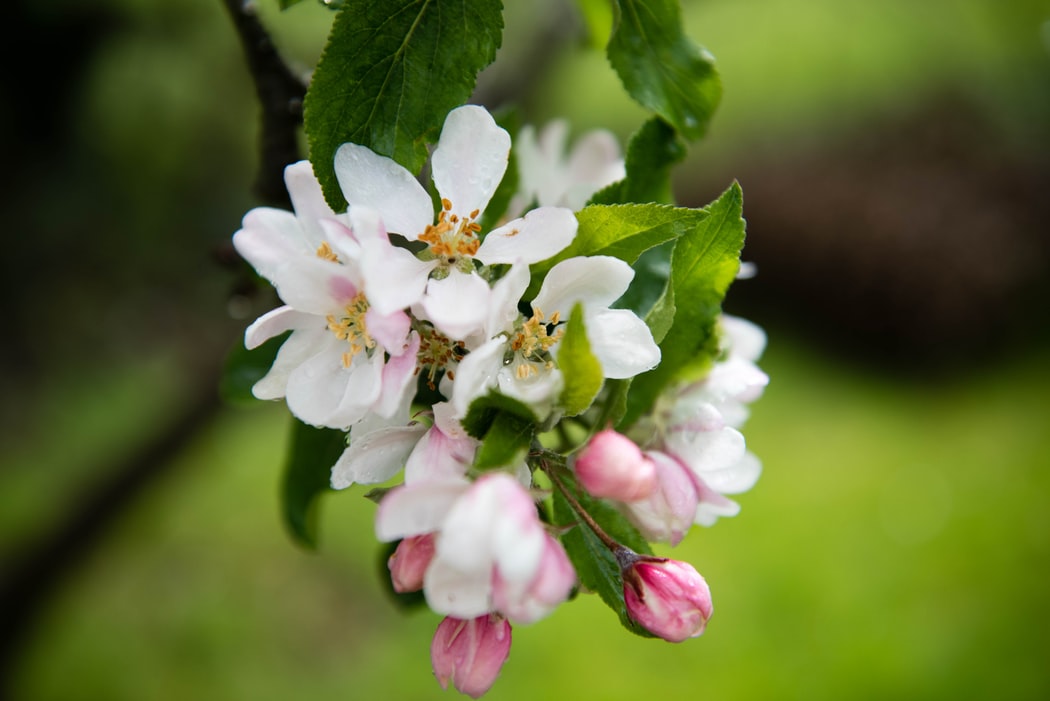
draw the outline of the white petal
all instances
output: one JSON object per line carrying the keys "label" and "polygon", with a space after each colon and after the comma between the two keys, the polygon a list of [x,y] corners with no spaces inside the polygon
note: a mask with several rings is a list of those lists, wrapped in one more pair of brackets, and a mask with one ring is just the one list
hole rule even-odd
{"label": "white petal", "polygon": [[342,357],[349,345],[326,333],[327,338],[319,343],[318,352],[292,371],[289,376],[287,390],[288,405],[293,414],[301,420],[312,425],[343,428],[360,419],[364,412],[379,396],[382,361],[381,353],[370,359],[363,353],[357,353],[349,369],[343,366]]}
{"label": "white petal", "polygon": [[671,431],[666,440],[668,450],[679,458],[700,478],[706,482],[708,475],[715,475],[734,466],[745,456],[746,444],[743,435],[735,429],[727,426],[719,430],[709,431]]}
{"label": "white petal", "polygon": [[726,335],[727,345],[731,354],[753,361],[757,361],[764,351],[767,340],[764,330],[759,326],[744,318],[723,314],[720,319],[722,330]]}
{"label": "white petal", "polygon": [[297,330],[282,344],[269,372],[252,387],[252,394],[259,399],[265,400],[281,398],[286,394],[289,375],[304,362],[318,352],[318,344],[326,341],[332,335],[323,329],[316,330]]}
{"label": "white petal", "polygon": [[325,234],[318,222],[336,215],[324,199],[321,187],[315,176],[309,160],[303,160],[285,167],[284,178],[293,207],[303,232],[306,243],[315,251],[325,240]]}
{"label": "white petal", "polygon": [[246,214],[243,221],[243,227],[233,235],[233,244],[239,255],[249,262],[261,276],[271,281],[276,271],[290,259],[297,256],[313,255],[304,242],[301,229],[293,214],[286,211],[270,208],[256,208]]}
{"label": "white petal", "polygon": [[[329,421],[331,427],[349,427],[368,416],[382,396],[382,373],[385,366],[382,353],[376,353],[369,359],[364,353],[359,353],[349,370],[350,376],[346,384],[346,389],[342,399]],[[397,406],[389,406],[390,411],[394,410]]]}
{"label": "white petal", "polygon": [[437,329],[452,339],[462,339],[481,329],[488,315],[491,290],[488,284],[474,272],[466,274],[453,270],[447,277],[441,280],[433,279],[429,281],[421,303],[427,319],[431,321]]}
{"label": "white petal", "polygon": [[762,468],[760,460],[752,452],[746,452],[739,460],[731,465],[718,470],[706,470],[703,474],[703,481],[713,490],[722,494],[738,494],[748,491],[755,485],[761,474]]}
{"label": "white petal", "polygon": [[360,289],[350,267],[318,258],[296,258],[289,261],[275,272],[273,282],[281,299],[287,304],[300,311],[323,316],[338,311],[359,293]]}
{"label": "white petal", "polygon": [[530,264],[550,258],[568,246],[574,240],[578,227],[578,222],[571,210],[559,207],[544,207],[528,212],[524,218],[517,219],[488,233],[474,256],[487,265],[519,262]]}
{"label": "white petal", "polygon": [[394,355],[399,355],[404,352],[411,325],[411,321],[408,315],[401,311],[397,311],[392,314],[385,315],[370,307],[365,316],[365,325],[369,334],[382,348]]}
{"label": "white petal", "polygon": [[503,364],[503,357],[507,349],[507,338],[501,335],[490,340],[467,355],[459,364],[453,386],[451,402],[455,410],[455,415],[459,418],[465,417],[470,404],[474,399],[487,393],[488,389],[496,385],[498,374]]}
{"label": "white petal", "polygon": [[630,310],[617,310],[604,309],[588,316],[586,320],[586,332],[593,352],[601,364],[604,376],[608,378],[621,379],[631,377],[651,369],[659,363],[661,356],[660,350],[654,341],[648,326]]}
{"label": "white petal", "polygon": [[365,249],[362,259],[362,270],[365,282],[366,295],[370,303],[377,311],[387,314],[410,307],[420,301],[423,297],[431,271],[436,267],[438,261],[422,261],[406,249],[393,246],[387,242],[385,246],[378,246]]}
{"label": "white petal", "polygon": [[695,514],[694,523],[708,527],[714,525],[719,517],[732,517],[737,515],[740,511],[739,503],[712,492],[703,493]]}
{"label": "white petal", "polygon": [[372,412],[383,417],[396,416],[411,399],[416,385],[416,357],[420,344],[419,334],[412,332],[410,343],[397,355],[392,355],[383,366],[382,370],[380,395],[371,408]]}
{"label": "white petal", "polygon": [[359,438],[354,438],[348,447],[342,454],[332,469],[331,478],[331,486],[336,489],[344,489],[355,483],[370,484],[381,483],[393,478],[404,465],[426,427],[418,424],[406,427],[391,427],[373,431]]}
{"label": "white petal", "polygon": [[449,511],[462,494],[469,488],[470,483],[465,480],[420,483],[398,487],[387,493],[380,503],[376,515],[376,538],[383,542],[389,542],[406,537],[439,531]]}
{"label": "white petal", "polygon": [[[592,193],[626,176],[625,168],[617,139],[610,131],[598,129],[587,133],[577,140],[571,151],[568,163],[568,168],[571,182],[586,184],[593,188]],[[567,205],[573,208],[582,207],[586,200],[577,204],[571,203]]]}
{"label": "white petal", "polygon": [[293,329],[300,329],[317,328],[321,326],[317,316],[300,312],[295,310],[289,306],[283,306],[274,309],[261,316],[245,330],[245,347],[250,350],[256,348],[266,341],[286,331]]}
{"label": "white petal", "polygon": [[407,461],[405,467],[405,482],[409,484],[420,481],[441,480],[451,477],[456,478],[463,477],[473,460],[477,442],[469,437],[453,438],[444,433],[435,425],[422,437]]}
{"label": "white petal", "polygon": [[608,307],[626,291],[634,275],[633,269],[624,261],[608,256],[571,257],[553,266],[546,276],[539,292],[532,304],[534,310],[539,308],[548,319],[556,312],[560,312],[563,320],[567,319],[575,303],[581,301],[586,309],[595,311]]}
{"label": "white petal", "polygon": [[524,264],[516,264],[511,266],[507,273],[492,286],[487,317],[480,332],[465,339],[467,348],[472,349],[500,333],[510,333],[521,316],[518,307],[518,302],[528,286],[530,277],[528,266]]}
{"label": "white petal", "polygon": [[487,613],[491,610],[491,572],[461,572],[439,558],[434,558],[424,575],[424,592],[428,606],[437,613],[462,619],[469,620]]}
{"label": "white petal", "polygon": [[432,169],[434,184],[442,197],[451,201],[453,212],[463,218],[475,210],[483,211],[503,178],[507,165],[511,144],[510,134],[497,125],[485,108],[467,105],[451,111],[446,118],[437,146],[432,157]]}
{"label": "white petal", "polygon": [[349,143],[341,145],[335,154],[335,165],[336,175],[345,198],[351,207],[362,205],[376,210],[388,231],[399,233],[411,240],[415,240],[434,219],[433,203],[423,187],[411,173],[391,159],[379,155],[364,146]]}

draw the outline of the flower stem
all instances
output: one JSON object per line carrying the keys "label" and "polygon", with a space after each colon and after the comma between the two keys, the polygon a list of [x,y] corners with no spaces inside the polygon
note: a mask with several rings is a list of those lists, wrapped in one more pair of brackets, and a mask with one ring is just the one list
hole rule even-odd
{"label": "flower stem", "polygon": [[540,467],[548,476],[554,485],[562,494],[573,509],[577,514],[603,543],[607,547],[615,554],[626,548],[606,533],[597,523],[580,503],[572,492],[567,487],[548,462],[546,458],[541,458]]}

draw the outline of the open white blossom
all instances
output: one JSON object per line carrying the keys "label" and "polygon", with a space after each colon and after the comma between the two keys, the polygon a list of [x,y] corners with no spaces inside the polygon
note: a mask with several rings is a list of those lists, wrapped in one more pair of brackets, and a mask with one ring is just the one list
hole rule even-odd
{"label": "open white blossom", "polygon": [[269,372],[253,386],[253,394],[260,399],[286,398],[291,413],[308,424],[345,429],[372,413],[389,417],[401,405],[413,379],[419,336],[410,331],[410,318],[403,312],[381,313],[373,308],[364,292],[360,263],[351,254],[359,247],[345,217],[338,216],[326,205],[308,163],[302,162],[286,169],[286,180],[296,213],[269,208],[250,210],[232,241],[237,251],[273,284],[285,305],[266,313],[247,328],[244,341],[249,350],[290,329],[292,333],[282,345]]}
{"label": "open white blossom", "polygon": [[481,106],[466,105],[448,114],[431,161],[432,176],[441,200],[441,209],[435,218],[431,197],[410,172],[390,159],[357,144],[343,144],[335,154],[335,172],[352,214],[357,207],[366,207],[377,212],[387,231],[427,245],[421,257],[379,238],[363,247],[365,286],[376,307],[387,312],[411,307],[446,335],[459,340],[475,332],[487,314],[491,287],[476,271],[475,260],[485,265],[520,263],[530,264],[551,257],[567,246],[575,237],[577,222],[570,209],[544,206],[493,230],[482,238],[479,220],[504,175],[511,145],[510,137]]}

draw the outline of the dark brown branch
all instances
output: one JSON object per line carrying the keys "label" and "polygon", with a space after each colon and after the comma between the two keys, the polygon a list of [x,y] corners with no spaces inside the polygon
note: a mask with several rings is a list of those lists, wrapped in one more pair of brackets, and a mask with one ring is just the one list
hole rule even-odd
{"label": "dark brown branch", "polygon": [[242,44],[248,68],[252,77],[261,108],[260,163],[254,190],[257,196],[267,204],[290,207],[290,203],[283,179],[283,171],[286,166],[301,159],[298,138],[298,130],[302,123],[302,106],[307,87],[305,82],[291,71],[279,54],[268,33],[255,13],[252,4],[243,0],[223,0]]}

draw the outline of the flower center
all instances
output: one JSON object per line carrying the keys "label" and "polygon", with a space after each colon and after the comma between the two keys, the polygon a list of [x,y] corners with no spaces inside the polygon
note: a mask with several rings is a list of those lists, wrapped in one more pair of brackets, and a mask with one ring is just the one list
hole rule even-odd
{"label": "flower center", "polygon": [[327,242],[323,242],[318,248],[316,252],[317,257],[326,260],[334,262],[339,262],[338,257]]}
{"label": "flower center", "polygon": [[344,316],[326,315],[327,329],[333,332],[338,339],[348,342],[350,349],[342,354],[342,361],[344,368],[349,368],[354,357],[363,350],[369,352],[376,347],[376,343],[367,330],[365,316],[369,308],[369,304],[363,292],[359,293],[346,304]]}
{"label": "flower center", "polygon": [[441,211],[436,224],[428,225],[424,231],[418,238],[428,244],[430,253],[445,266],[455,266],[462,258],[471,259],[481,245],[478,235],[482,228],[475,222],[480,212],[476,209],[463,219],[451,212],[452,204],[448,199],[443,198]]}
{"label": "flower center", "polygon": [[522,359],[529,362],[522,362],[517,365],[515,372],[519,379],[525,379],[536,371],[535,363],[541,363],[550,370],[554,364],[549,352],[551,347],[560,340],[563,335],[563,330],[559,329],[551,333],[560,321],[560,313],[556,312],[549,321],[545,322],[542,310],[535,308],[533,316],[522,324],[510,342],[511,353],[520,353]]}
{"label": "flower center", "polygon": [[458,362],[466,353],[463,341],[453,341],[441,333],[430,324],[417,324],[413,326],[420,335],[420,346],[417,355],[417,373],[423,371],[427,379],[427,385],[431,390],[436,389],[436,382],[438,374],[444,369],[450,380],[454,379],[454,371],[447,367]]}

